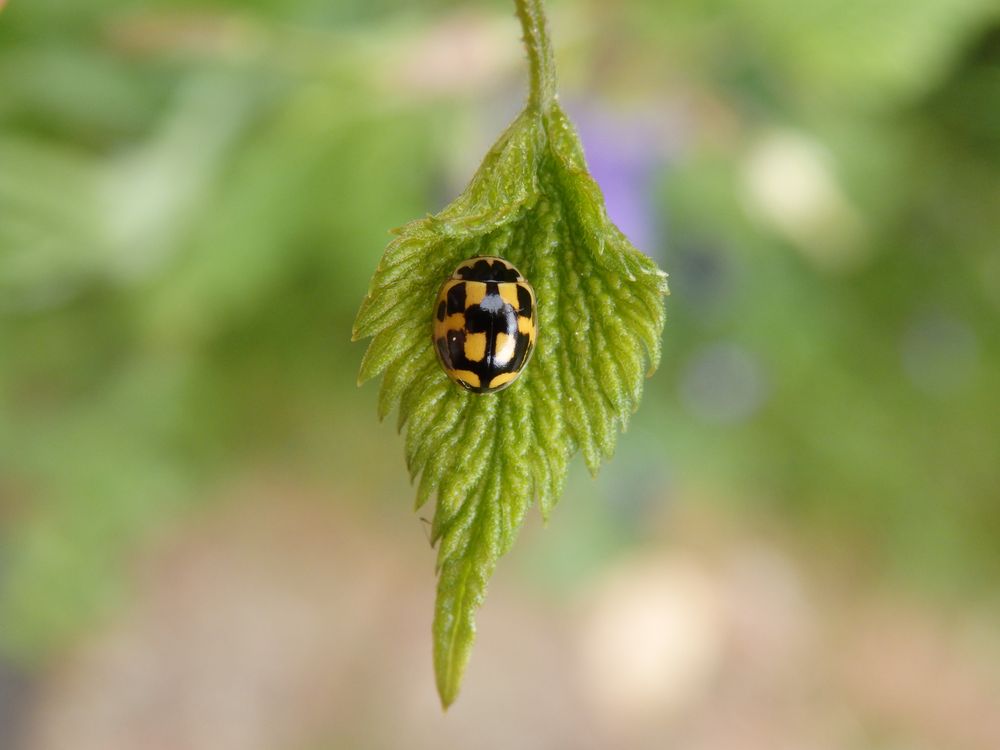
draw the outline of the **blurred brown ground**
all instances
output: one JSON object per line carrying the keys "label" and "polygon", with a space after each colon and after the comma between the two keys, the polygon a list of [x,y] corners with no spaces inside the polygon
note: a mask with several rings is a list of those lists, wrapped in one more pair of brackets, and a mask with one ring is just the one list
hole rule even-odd
{"label": "blurred brown ground", "polygon": [[[496,577],[481,615],[478,640],[461,699],[444,715],[435,695],[429,654],[433,559],[415,524],[355,515],[313,490],[255,476],[233,485],[217,508],[173,529],[138,560],[135,599],[43,678],[25,736],[24,750],[245,750],[306,747],[393,748],[482,748],[645,748],[797,750],[875,747],[882,735],[903,739],[896,747],[994,750],[1000,746],[1000,635],[990,620],[965,613],[953,617],[855,580],[837,580],[828,573],[850,562],[804,563],[774,534],[751,535],[712,515],[677,519],[566,598],[551,602],[526,585],[514,559]],[[528,556],[553,533],[532,522],[522,542]]]}

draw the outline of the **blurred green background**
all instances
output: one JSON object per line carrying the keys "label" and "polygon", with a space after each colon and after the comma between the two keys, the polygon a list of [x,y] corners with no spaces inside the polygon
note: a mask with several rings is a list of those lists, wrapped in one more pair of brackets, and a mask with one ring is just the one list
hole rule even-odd
{"label": "blurred green background", "polygon": [[550,2],[563,102],[576,121],[613,219],[672,275],[663,361],[615,458],[593,482],[577,461],[549,529],[533,519],[493,583],[463,697],[445,719],[435,705],[429,654],[433,564],[392,423],[375,421],[376,386],[355,387],[363,345],[350,343],[350,323],[392,227],[444,207],[524,100],[526,68],[511,7],[504,0],[74,3],[59,0],[11,0],[0,17],[0,748],[653,747],[1000,748],[1000,132],[1000,13],[992,0],[830,0]]}

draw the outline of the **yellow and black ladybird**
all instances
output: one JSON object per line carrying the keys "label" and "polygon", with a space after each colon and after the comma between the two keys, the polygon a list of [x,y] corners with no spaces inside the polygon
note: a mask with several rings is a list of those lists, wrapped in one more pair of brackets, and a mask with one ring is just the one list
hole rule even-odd
{"label": "yellow and black ladybird", "polygon": [[536,337],[536,306],[533,288],[512,264],[498,257],[482,256],[463,261],[441,287],[435,304],[433,336],[435,349],[441,365],[450,378],[467,390],[479,394],[496,392],[510,385],[519,375],[529,360]]}

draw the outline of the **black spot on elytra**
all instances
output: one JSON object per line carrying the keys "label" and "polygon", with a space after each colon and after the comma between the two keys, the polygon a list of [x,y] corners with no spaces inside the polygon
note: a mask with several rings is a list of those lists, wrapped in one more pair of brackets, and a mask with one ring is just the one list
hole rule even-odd
{"label": "black spot on elytra", "polygon": [[446,316],[446,312],[447,304],[443,299],[438,305],[437,316],[436,316],[438,321],[443,321]]}
{"label": "black spot on elytra", "polygon": [[516,341],[514,354],[511,359],[508,369],[512,371],[519,370],[523,365],[531,342],[529,336],[525,334],[520,334]]}
{"label": "black spot on elytra", "polygon": [[452,368],[451,359],[448,350],[448,343],[444,337],[436,339],[436,344],[441,362],[448,368]]}
{"label": "black spot on elytra", "polygon": [[459,283],[451,287],[447,294],[447,303],[446,310],[447,314],[455,314],[464,312],[466,300],[466,288],[465,284]]}
{"label": "black spot on elytra", "polygon": [[464,352],[464,348],[466,337],[465,331],[447,331],[446,351],[442,359],[453,369],[472,369],[465,366],[466,360]]}
{"label": "black spot on elytra", "polygon": [[480,306],[476,305],[466,310],[465,324],[465,329],[471,333],[489,333],[495,316]]}
{"label": "black spot on elytra", "polygon": [[518,307],[518,314],[525,317],[531,317],[531,308],[532,304],[531,295],[527,288],[522,284],[518,284],[516,287],[517,291]]}

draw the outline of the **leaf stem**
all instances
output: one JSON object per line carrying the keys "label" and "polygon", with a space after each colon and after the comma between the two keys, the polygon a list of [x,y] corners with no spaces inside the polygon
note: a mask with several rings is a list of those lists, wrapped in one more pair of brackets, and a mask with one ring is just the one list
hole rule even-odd
{"label": "leaf stem", "polygon": [[543,0],[514,0],[517,14],[522,27],[523,39],[529,60],[530,89],[528,107],[544,112],[549,109],[556,97],[556,77],[554,57],[548,30],[546,17],[543,8]]}

